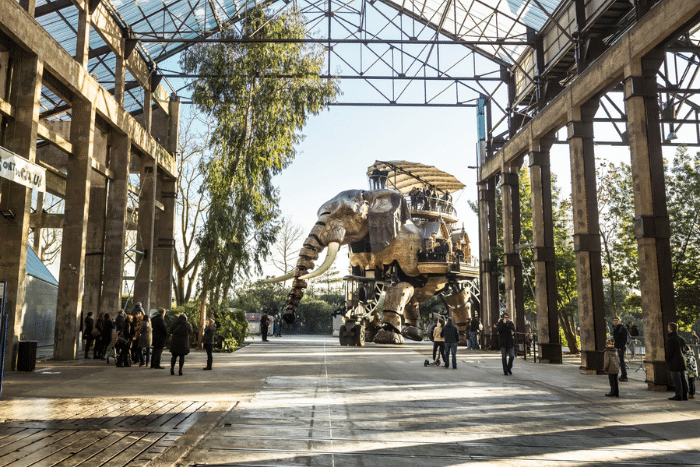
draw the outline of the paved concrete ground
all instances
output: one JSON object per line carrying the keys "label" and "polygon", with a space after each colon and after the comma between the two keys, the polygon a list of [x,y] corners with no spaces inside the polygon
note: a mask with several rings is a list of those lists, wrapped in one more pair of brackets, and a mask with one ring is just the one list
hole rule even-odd
{"label": "paved concrete ground", "polygon": [[102,361],[40,362],[35,373],[7,373],[0,404],[0,465],[161,466],[329,466],[590,465],[700,465],[700,400],[668,402],[669,393],[647,391],[642,372],[630,371],[630,382],[621,384],[621,399],[603,397],[608,388],[606,376],[581,376],[576,364],[547,365],[517,360],[511,377],[502,375],[498,353],[459,350],[458,370],[422,366],[432,347],[429,342],[394,347],[369,344],[365,348],[342,347],[331,337],[282,336],[265,343],[255,340],[234,354],[215,355],[215,371],[201,371],[206,355],[195,351],[188,357],[183,376],[170,376],[169,371],[108,366]]}

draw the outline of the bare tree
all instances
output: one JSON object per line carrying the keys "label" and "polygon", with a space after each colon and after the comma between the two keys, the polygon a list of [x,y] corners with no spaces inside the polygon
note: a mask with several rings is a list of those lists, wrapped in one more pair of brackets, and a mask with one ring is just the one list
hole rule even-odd
{"label": "bare tree", "polygon": [[[62,237],[62,228],[53,228],[45,227],[32,229],[30,245],[31,243],[35,252],[41,261],[48,266],[53,264],[60,256]],[[36,200],[37,212],[49,214],[59,214],[63,213],[65,203],[63,199],[47,193],[39,193]]]}
{"label": "bare tree", "polygon": [[301,226],[293,223],[291,217],[283,217],[280,222],[280,229],[278,234],[278,238],[273,247],[271,261],[274,267],[283,273],[287,273],[293,268],[298,255],[299,247],[298,242],[304,233]]}
{"label": "bare tree", "polygon": [[208,149],[208,141],[210,137],[209,125],[198,116],[192,109],[187,117],[181,120],[181,129],[178,152],[177,211],[180,226],[176,230],[176,241],[177,249],[174,261],[173,287],[177,304],[182,305],[192,299],[192,292],[195,285],[201,262],[198,253],[195,237],[199,224],[203,221],[209,206],[209,201],[206,195],[206,190],[202,190],[203,174],[199,166]]}

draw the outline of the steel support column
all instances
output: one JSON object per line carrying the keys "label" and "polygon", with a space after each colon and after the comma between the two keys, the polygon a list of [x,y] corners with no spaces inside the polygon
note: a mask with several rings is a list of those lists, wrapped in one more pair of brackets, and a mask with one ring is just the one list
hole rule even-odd
{"label": "steel support column", "polygon": [[519,249],[521,237],[519,187],[519,176],[516,170],[511,168],[509,172],[502,172],[501,181],[503,216],[504,269],[506,310],[510,315],[515,325],[516,331],[521,332],[525,329],[522,263],[520,258]]}
{"label": "steel support column", "polygon": [[66,185],[65,208],[56,317],[54,355],[54,359],[59,360],[75,359],[78,347],[79,331],[79,322],[82,308],[84,283],[86,242],[88,226],[88,217],[90,197],[90,177],[92,170],[91,166],[95,126],[95,107],[92,102],[77,97],[73,102],[70,138],[74,152],[68,160],[68,171]]}
{"label": "steel support column", "polygon": [[482,335],[483,340],[480,344],[481,349],[489,346],[492,327],[497,322],[499,305],[498,300],[498,277],[495,268],[490,246],[490,211],[495,208],[495,194],[493,181],[479,182],[479,225],[480,233],[479,238],[480,242],[479,249],[481,259],[480,264],[481,308],[480,319],[485,331]]}
{"label": "steel support column", "polygon": [[[22,316],[25,299],[25,284],[30,210],[31,206],[31,189],[3,179],[0,183],[2,190],[0,197],[3,208],[15,214],[13,219],[0,218],[0,236],[2,243],[0,250],[0,280],[7,281],[6,298],[6,311],[8,316],[7,331],[7,350],[4,367],[14,370],[16,366],[17,350],[22,324]],[[40,110],[40,103],[44,64],[35,56],[28,55],[17,49],[12,58],[13,65],[10,100],[14,104],[15,114],[13,119],[3,119],[3,125],[8,124],[3,133],[3,146],[32,162],[36,161],[36,142]]]}
{"label": "steel support column", "polygon": [[547,139],[535,142],[529,155],[533,227],[533,250],[535,278],[535,298],[537,314],[537,326],[539,346],[539,357],[542,363],[562,363],[562,348],[559,337],[559,328],[557,306],[557,295],[553,225],[553,217],[551,183],[550,156],[549,152],[554,139]]}
{"label": "steel support column", "polygon": [[595,99],[580,107],[571,109],[569,113],[568,136],[570,155],[574,236],[574,246],[576,262],[579,320],[581,332],[582,361],[581,368],[583,372],[594,374],[603,369],[603,355],[606,337],[604,299],[601,254],[597,201],[593,127],[593,118],[598,106],[598,100]]}
{"label": "steel support column", "polygon": [[655,50],[629,68],[625,82],[625,106],[628,116],[628,129],[630,141],[632,175],[634,180],[635,231],[638,247],[640,286],[645,336],[646,359],[645,359],[647,382],[650,389],[665,389],[670,382],[666,364],[664,344],[667,324],[676,320],[676,315],[671,260],[669,219],[667,211],[657,92],[656,74],[663,61],[663,52]]}

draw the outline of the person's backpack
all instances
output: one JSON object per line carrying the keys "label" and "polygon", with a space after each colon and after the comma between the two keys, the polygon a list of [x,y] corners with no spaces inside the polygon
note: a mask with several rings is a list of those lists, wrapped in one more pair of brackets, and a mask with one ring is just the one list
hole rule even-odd
{"label": "person's backpack", "polygon": [[631,333],[625,328],[624,328],[627,334],[626,346],[631,344]]}

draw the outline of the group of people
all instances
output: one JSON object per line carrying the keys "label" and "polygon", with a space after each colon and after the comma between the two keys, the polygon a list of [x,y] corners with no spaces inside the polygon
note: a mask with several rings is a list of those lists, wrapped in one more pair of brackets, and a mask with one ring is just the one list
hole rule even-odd
{"label": "group of people", "polygon": [[267,342],[267,336],[269,335],[270,325],[274,326],[273,327],[273,335],[281,338],[281,326],[282,324],[280,316],[274,316],[272,319],[267,313],[263,313],[261,317],[260,324],[260,329],[262,341]]}
{"label": "group of people", "polygon": [[457,368],[456,356],[459,339],[459,332],[453,321],[453,317],[448,317],[446,323],[444,318],[440,317],[436,326],[433,331],[433,364],[440,365],[440,358],[443,358],[445,368],[449,368],[449,361],[450,353],[452,356],[452,365],[453,369]]}
{"label": "group of people", "polygon": [[[672,381],[675,393],[669,400],[682,401],[695,398],[695,380],[697,376],[697,363],[693,350],[678,333],[678,327],[677,323],[672,322],[667,324],[668,338],[665,344],[665,358]],[[611,397],[620,397],[619,382],[628,382],[625,358],[626,347],[630,342],[632,337],[636,337],[638,332],[634,334],[635,326],[624,326],[619,318],[615,316],[612,336],[606,342],[603,370],[609,377],[610,391],[604,395]]]}
{"label": "group of people", "polygon": [[[175,375],[175,363],[179,362],[179,375],[183,375],[182,370],[185,360],[185,355],[189,354],[189,337],[192,332],[192,327],[187,321],[187,317],[184,313],[180,314],[168,330],[165,323],[165,309],[160,308],[152,319],[145,314],[140,302],[135,305],[131,314],[126,314],[122,308],[113,320],[108,313],[101,313],[95,321],[92,312],[88,312],[84,322],[83,334],[85,342],[85,358],[89,358],[89,351],[93,347],[93,359],[106,360],[108,365],[110,355],[114,349],[116,356],[116,367],[130,367],[138,362],[139,367],[149,367],[153,369],[165,369],[161,364],[161,357],[169,336],[172,336],[169,347],[171,354],[171,375]],[[207,319],[203,339],[204,347],[207,353],[207,365],[203,370],[211,370],[216,327],[213,319]]]}
{"label": "group of people", "polygon": [[417,210],[429,210],[434,211],[439,209],[442,212],[451,212],[452,204],[452,195],[446,190],[441,196],[438,192],[437,189],[427,186],[422,189],[415,186],[409,193],[412,209]]}

